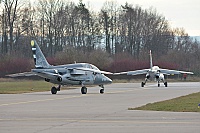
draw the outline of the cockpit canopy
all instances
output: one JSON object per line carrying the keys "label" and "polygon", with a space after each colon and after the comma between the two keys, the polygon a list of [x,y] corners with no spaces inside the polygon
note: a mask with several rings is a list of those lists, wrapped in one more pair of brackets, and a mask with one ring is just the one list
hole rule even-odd
{"label": "cockpit canopy", "polygon": [[86,68],[97,70],[101,71],[97,68],[97,67],[91,64],[85,63],[83,66]]}
{"label": "cockpit canopy", "polygon": [[153,66],[152,69],[154,71],[159,71],[161,69],[157,66]]}

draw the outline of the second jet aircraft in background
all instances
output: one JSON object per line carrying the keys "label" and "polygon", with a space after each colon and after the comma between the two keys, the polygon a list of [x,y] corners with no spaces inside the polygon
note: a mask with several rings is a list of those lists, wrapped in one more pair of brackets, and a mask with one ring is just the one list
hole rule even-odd
{"label": "second jet aircraft in background", "polygon": [[145,81],[141,83],[141,87],[145,87],[144,86],[148,80],[153,80],[157,81],[158,85],[158,87],[160,86],[160,82],[163,82],[166,88],[168,86],[167,83],[164,78],[164,75],[168,75],[181,74],[193,74],[193,72],[180,71],[176,70],[163,69],[158,67],[159,66],[153,66],[152,59],[152,54],[150,49],[150,68],[148,69],[144,69],[132,71],[122,72],[118,73],[114,73],[114,75],[124,74],[131,75],[135,75],[146,74],[146,76]]}

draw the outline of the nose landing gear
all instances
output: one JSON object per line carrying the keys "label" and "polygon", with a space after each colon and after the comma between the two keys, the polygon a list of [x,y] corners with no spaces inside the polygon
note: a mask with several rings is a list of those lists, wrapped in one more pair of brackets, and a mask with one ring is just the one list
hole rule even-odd
{"label": "nose landing gear", "polygon": [[98,85],[103,89],[100,89],[100,94],[103,94],[104,92],[104,86],[102,85]]}

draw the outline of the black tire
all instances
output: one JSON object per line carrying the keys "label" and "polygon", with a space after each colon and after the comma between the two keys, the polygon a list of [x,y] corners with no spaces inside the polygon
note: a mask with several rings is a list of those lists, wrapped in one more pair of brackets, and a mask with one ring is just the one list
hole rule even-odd
{"label": "black tire", "polygon": [[160,84],[158,82],[158,87],[160,87]]}
{"label": "black tire", "polygon": [[167,82],[164,83],[165,87],[169,86],[168,85]]}
{"label": "black tire", "polygon": [[100,89],[100,94],[104,94],[104,89]]}
{"label": "black tire", "polygon": [[82,95],[83,94],[87,94],[87,88],[86,87],[82,87],[81,90]]}
{"label": "black tire", "polygon": [[52,87],[51,89],[51,93],[54,94],[58,93],[57,92],[57,88],[56,87]]}
{"label": "black tire", "polygon": [[143,81],[141,84],[141,87],[144,87],[145,83]]}

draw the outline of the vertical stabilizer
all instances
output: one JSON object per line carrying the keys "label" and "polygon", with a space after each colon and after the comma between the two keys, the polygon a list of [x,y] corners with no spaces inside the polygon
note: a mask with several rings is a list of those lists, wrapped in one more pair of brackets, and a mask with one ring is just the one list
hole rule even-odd
{"label": "vertical stabilizer", "polygon": [[31,43],[33,55],[34,60],[35,64],[35,67],[38,68],[49,68],[50,66],[43,54],[40,48],[34,39],[33,41],[32,39]]}
{"label": "vertical stabilizer", "polygon": [[150,49],[150,69],[152,70],[153,65],[152,58],[152,54]]}

